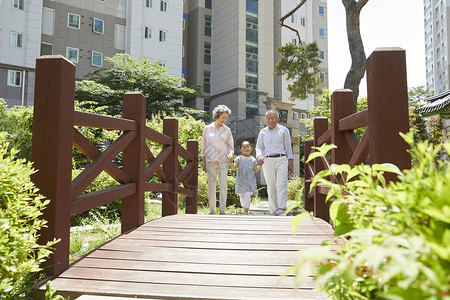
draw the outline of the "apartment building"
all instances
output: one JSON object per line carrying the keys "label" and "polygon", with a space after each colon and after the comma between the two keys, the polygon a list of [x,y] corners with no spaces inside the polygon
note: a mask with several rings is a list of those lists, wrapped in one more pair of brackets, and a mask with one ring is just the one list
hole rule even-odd
{"label": "apartment building", "polygon": [[[280,115],[280,124],[288,127],[291,133],[294,153],[294,173],[299,174],[299,135],[305,132],[305,128],[299,121],[318,101],[312,96],[302,100],[290,101],[287,87],[288,81],[280,76],[273,76],[274,66],[280,57],[276,48],[290,42],[299,43],[296,33],[280,25],[279,19],[299,4],[300,0],[269,0],[265,1],[245,0],[189,0],[184,3],[185,34],[188,38],[184,39],[185,57],[183,61],[183,69],[188,86],[199,85],[203,87],[203,94],[186,102],[190,105],[211,112],[214,107],[220,104],[225,104],[233,111],[228,122],[235,138],[237,154],[241,140],[248,140],[255,144],[258,133],[266,125],[264,114],[267,109],[276,109]],[[299,30],[303,43],[317,41],[321,55],[320,75],[324,80],[323,86],[327,86],[328,74],[327,47],[327,2],[322,0],[310,0],[284,23]]]}
{"label": "apartment building", "polygon": [[424,0],[424,20],[425,42],[426,72],[426,87],[431,90],[433,90],[436,95],[449,90],[449,67],[448,58],[450,53],[448,47],[449,33],[447,32],[448,22],[448,17],[450,9],[450,2],[442,0]]}
{"label": "apartment building", "polygon": [[9,106],[18,105],[33,105],[35,60],[42,55],[61,54],[76,65],[76,79],[81,80],[87,74],[107,65],[104,58],[113,56],[117,53],[127,53],[137,59],[145,57],[162,63],[174,76],[181,77],[182,67],[182,27],[183,5],[181,0],[56,0],[0,0],[0,98],[4,98]]}

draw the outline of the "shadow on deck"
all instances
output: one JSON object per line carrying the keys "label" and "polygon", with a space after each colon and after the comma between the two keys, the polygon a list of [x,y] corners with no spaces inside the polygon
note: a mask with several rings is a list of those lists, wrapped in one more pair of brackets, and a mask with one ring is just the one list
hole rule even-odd
{"label": "shadow on deck", "polygon": [[[291,229],[292,217],[249,216],[175,215],[161,218],[147,223],[107,243],[70,266],[71,267],[51,282],[52,289],[57,289],[59,294],[75,298],[86,295],[80,299],[101,299],[117,297],[140,298],[175,299],[325,299],[326,295],[314,290],[316,284],[311,277],[296,289],[293,274],[280,278],[296,261],[296,251],[320,245],[321,241],[333,238],[333,228],[326,222],[317,218],[307,218],[302,221],[294,238]],[[44,285],[37,294],[43,294]]]}

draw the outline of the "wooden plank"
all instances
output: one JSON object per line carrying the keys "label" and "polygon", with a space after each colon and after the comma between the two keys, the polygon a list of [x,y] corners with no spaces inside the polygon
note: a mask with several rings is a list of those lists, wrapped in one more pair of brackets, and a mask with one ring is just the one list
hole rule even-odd
{"label": "wooden plank", "polygon": [[136,183],[129,183],[127,184],[119,185],[111,187],[101,190],[81,195],[77,198],[71,201],[71,216],[75,215],[82,212],[104,205],[116,200],[123,198],[132,194],[136,193]]}
{"label": "wooden plank", "polygon": [[325,144],[330,144],[331,142],[331,128],[330,128],[322,134],[318,139],[318,145],[317,147],[322,145]]}
{"label": "wooden plank", "polygon": [[[211,273],[183,272],[170,272],[164,271],[160,272],[145,270],[131,270],[96,268],[73,266],[58,277],[60,278],[83,279],[95,280],[99,278],[109,281],[121,281],[122,283],[133,282],[161,284],[195,285],[210,286],[246,287],[259,288],[266,288],[289,289],[293,287],[295,278],[291,276],[280,278],[280,274],[260,276],[256,275],[224,274]],[[315,285],[310,276],[299,286],[302,288],[313,288]]]}
{"label": "wooden plank", "polygon": [[366,109],[359,112],[350,115],[346,117],[339,120],[338,125],[338,129],[339,131],[343,131],[352,130],[367,126],[368,124],[369,114],[368,109]]}
{"label": "wooden plank", "polygon": [[94,159],[72,182],[71,195],[71,199],[74,199],[81,195],[82,193],[102,171],[107,163],[117,156],[123,149],[127,145],[136,137],[136,131],[128,131],[122,135],[116,140],[99,156]]}
{"label": "wooden plank", "polygon": [[[165,272],[204,273],[229,274],[254,275],[274,275],[285,274],[288,269],[284,266],[262,266],[229,264],[201,264],[171,261],[162,262],[147,260],[138,260],[131,258],[114,256],[115,252],[107,252],[111,256],[100,258],[88,257],[75,264],[78,267],[103,268],[130,270],[167,271]],[[288,276],[292,276],[293,272],[290,272]]]}
{"label": "wooden plank", "polygon": [[[325,294],[314,291],[316,284],[310,276],[299,288],[295,288],[295,275],[288,269],[297,262],[298,250],[308,249],[319,245],[322,241],[333,237],[333,231],[330,225],[324,221],[316,218],[302,220],[299,230],[305,231],[295,236],[291,232],[292,217],[187,215],[173,215],[149,222],[138,228],[128,232],[102,246],[74,264],[51,283],[51,287],[64,295],[78,296],[83,294],[167,299],[274,299],[326,299]],[[279,276],[286,273],[286,277]]]}
{"label": "wooden plank", "polygon": [[72,290],[78,291],[78,293],[82,293],[96,295],[102,294],[111,295],[114,290],[114,295],[128,297],[147,297],[150,295],[164,299],[262,299],[326,299],[326,294],[308,289],[257,289],[248,287],[242,288],[231,288],[227,286],[215,286],[207,287],[199,285],[176,285],[141,283],[131,282],[124,284],[119,281],[115,281],[97,280],[93,281],[89,280],[74,280],[61,278],[52,282],[52,289],[56,289],[60,292],[66,291],[66,287],[70,285]]}
{"label": "wooden plank", "polygon": [[137,129],[137,125],[136,121],[132,120],[113,117],[104,115],[100,115],[92,113],[80,111],[74,111],[74,117],[73,124],[76,126],[99,128],[114,130],[132,131]]}

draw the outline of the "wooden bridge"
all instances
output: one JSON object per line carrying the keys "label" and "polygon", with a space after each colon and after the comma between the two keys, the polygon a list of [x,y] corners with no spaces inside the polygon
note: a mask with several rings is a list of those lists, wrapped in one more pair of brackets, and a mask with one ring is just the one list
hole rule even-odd
{"label": "wooden bridge", "polygon": [[[63,295],[73,298],[83,295],[91,295],[109,297],[172,299],[325,299],[326,295],[315,290],[316,283],[311,276],[297,288],[294,275],[289,269],[296,261],[296,252],[319,245],[324,241],[333,238],[333,230],[327,216],[320,213],[327,205],[318,198],[306,200],[307,208],[315,212],[318,217],[303,219],[294,237],[291,228],[292,217],[197,215],[198,157],[198,141],[188,140],[187,149],[178,144],[178,126],[175,118],[165,118],[163,134],[145,126],[145,97],[137,92],[125,93],[123,118],[115,118],[74,111],[75,66],[61,56],[47,56],[37,59],[32,154],[34,165],[39,171],[33,175],[33,180],[42,194],[52,200],[42,216],[48,221],[48,227],[41,232],[41,244],[58,237],[61,241],[55,245],[54,254],[44,263],[48,277],[37,286],[33,297],[42,298],[46,280],[51,280],[51,287]],[[69,266],[70,224],[71,216],[113,201],[122,199],[121,235]],[[374,52],[374,65],[381,64],[385,77],[378,75],[376,79],[381,89],[395,76],[404,76],[405,80],[397,87],[403,91],[406,87],[406,74],[387,58],[404,51],[396,49],[390,51],[380,50]],[[120,130],[124,133],[102,153],[73,126],[84,126]],[[146,191],[162,191],[162,218],[144,224],[144,195]],[[84,190],[103,169],[120,184],[105,190],[84,194]],[[73,147],[77,148],[92,161],[79,176],[72,181],[71,176]],[[177,194],[186,195],[186,214],[177,215]],[[155,157],[145,142],[160,143],[164,149]],[[122,151],[123,157],[121,168],[114,164],[113,159]],[[153,174],[159,178],[159,183],[148,183]],[[399,90],[389,88],[386,95]],[[401,94],[400,101],[404,101],[405,94]]]}

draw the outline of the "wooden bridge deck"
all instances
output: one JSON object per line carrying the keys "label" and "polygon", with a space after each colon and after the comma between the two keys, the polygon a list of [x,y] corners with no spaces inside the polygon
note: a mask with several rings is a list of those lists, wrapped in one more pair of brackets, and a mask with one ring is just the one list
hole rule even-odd
{"label": "wooden bridge deck", "polygon": [[295,288],[295,278],[292,274],[283,278],[279,276],[296,262],[296,251],[319,245],[322,241],[333,237],[333,231],[330,225],[321,219],[304,218],[294,238],[291,229],[292,217],[211,215],[174,215],[152,221],[107,243],[75,263],[57,278],[51,281],[51,288],[73,299],[82,295],[91,295],[113,297],[170,299],[272,299],[276,298],[289,299],[326,299],[325,294],[315,291],[315,284],[311,277],[299,287]]}

